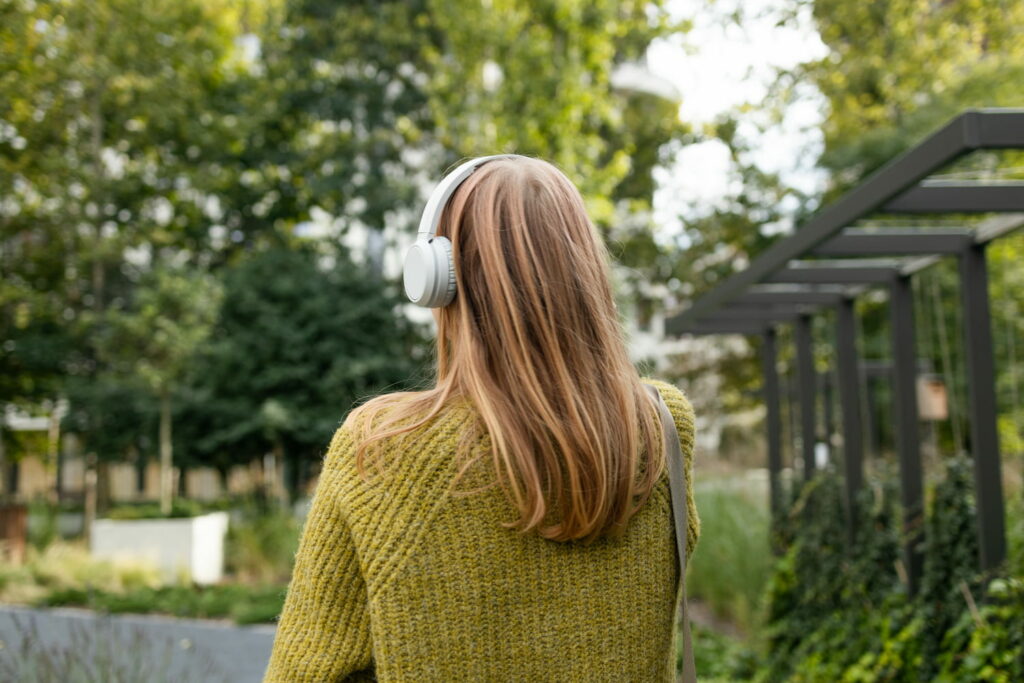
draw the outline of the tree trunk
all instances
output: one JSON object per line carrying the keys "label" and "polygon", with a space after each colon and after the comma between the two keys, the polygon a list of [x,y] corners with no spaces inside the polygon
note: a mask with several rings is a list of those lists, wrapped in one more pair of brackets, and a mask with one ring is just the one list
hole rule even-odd
{"label": "tree trunk", "polygon": [[101,517],[106,514],[110,507],[111,503],[111,488],[109,462],[105,460],[99,460],[96,465],[96,508],[97,514]]}
{"label": "tree trunk", "polygon": [[187,474],[189,470],[183,465],[178,468],[177,494],[176,495],[182,499],[188,496]]}
{"label": "tree trunk", "polygon": [[171,401],[169,388],[163,387],[160,392],[159,448],[160,456],[160,507],[162,515],[167,515],[171,512],[172,488],[172,451],[171,428]]}
{"label": "tree trunk", "polygon": [[6,502],[7,474],[6,469],[7,463],[4,442],[4,429],[3,431],[4,419],[3,406],[0,404],[0,503]]}
{"label": "tree trunk", "polygon": [[229,468],[222,465],[216,467],[218,473],[221,490],[221,496],[225,496],[229,495],[229,489],[230,475]]}
{"label": "tree trunk", "polygon": [[288,502],[288,497],[284,481],[283,473],[284,459],[284,451],[283,446],[279,440],[275,442],[273,452],[273,485],[276,498],[282,506],[287,506]]}
{"label": "tree trunk", "polygon": [[133,464],[135,468],[135,489],[133,498],[137,500],[143,499],[145,494],[145,488],[146,460],[142,455],[137,446],[133,443],[128,447],[129,453],[129,459]]}
{"label": "tree trunk", "polygon": [[53,467],[54,479],[54,487],[49,493],[49,499],[52,504],[57,504],[60,500],[61,468],[60,429],[61,411],[56,405],[50,414],[47,436],[48,466]]}
{"label": "tree trunk", "polygon": [[86,467],[84,477],[84,495],[83,528],[87,548],[92,548],[92,525],[96,518],[96,465],[97,459],[95,453],[89,453],[86,457]]}

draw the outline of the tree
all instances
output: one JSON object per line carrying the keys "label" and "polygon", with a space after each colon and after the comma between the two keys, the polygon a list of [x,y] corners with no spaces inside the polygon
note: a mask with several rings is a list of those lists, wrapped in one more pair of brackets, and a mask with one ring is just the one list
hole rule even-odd
{"label": "tree", "polygon": [[[0,401],[29,401],[66,390],[68,379],[97,383],[105,368],[95,343],[109,307],[120,307],[130,296],[134,283],[124,275],[128,262],[149,264],[203,246],[209,223],[195,219],[195,207],[207,207],[207,197],[196,186],[209,176],[205,151],[233,141],[231,120],[209,113],[210,93],[232,78],[230,18],[222,3],[105,0],[72,2],[4,2],[0,44],[0,95],[3,99],[0,142],[0,264],[4,269],[0,305],[6,376]],[[100,415],[79,423],[93,430],[80,434],[94,453],[104,428]]]}
{"label": "tree", "polygon": [[1024,74],[1024,47],[1018,37],[1024,24],[1024,4],[1009,1],[981,2],[974,0],[888,0],[870,3],[851,3],[840,0],[813,0],[813,14],[818,31],[829,52],[824,58],[804,64],[783,77],[787,83],[796,79],[813,84],[825,97],[830,106],[824,126],[825,147],[820,164],[830,171],[834,182],[830,197],[840,193],[892,157],[915,144],[936,127],[968,106],[1013,106],[1020,102],[1018,84]]}
{"label": "tree", "polygon": [[210,343],[197,363],[190,383],[189,436],[193,456],[225,469],[272,452],[276,462],[287,459],[291,489],[295,490],[301,469],[317,457],[351,406],[383,388],[412,388],[427,370],[425,349],[418,329],[397,312],[400,301],[394,285],[383,285],[372,278],[365,267],[353,263],[341,252],[333,263],[321,263],[310,245],[273,249],[252,256],[226,272],[224,302]]}
{"label": "tree", "polygon": [[[467,0],[454,4],[430,0],[429,5],[438,36],[428,47],[430,105],[434,114],[435,136],[445,151],[444,164],[460,157],[507,151],[540,156],[558,165],[581,189],[593,219],[605,229],[615,217],[613,198],[619,185],[628,179],[634,184],[625,194],[650,200],[650,155],[681,131],[673,105],[655,108],[667,117],[649,121],[628,106],[631,96],[650,107],[651,100],[612,87],[613,70],[624,62],[641,60],[649,43],[657,37],[682,28],[668,23],[661,2],[572,1],[553,3],[525,0],[487,5]],[[634,154],[649,181],[638,182],[644,173],[632,175]]]}
{"label": "tree", "polygon": [[99,348],[100,354],[115,370],[139,378],[159,399],[160,504],[162,513],[168,514],[171,508],[173,451],[172,438],[172,394],[207,338],[216,319],[221,293],[217,282],[205,273],[169,268],[160,268],[147,274],[136,289],[131,303],[122,309],[114,309],[107,312],[107,325]]}

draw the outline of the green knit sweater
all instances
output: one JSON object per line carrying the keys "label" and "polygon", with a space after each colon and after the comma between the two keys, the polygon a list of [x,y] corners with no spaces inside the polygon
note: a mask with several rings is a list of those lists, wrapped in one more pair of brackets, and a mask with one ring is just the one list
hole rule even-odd
{"label": "green knit sweater", "polygon": [[[455,473],[454,455],[460,433],[476,416],[468,401],[449,408],[434,421],[389,443],[394,462],[389,477],[368,485],[356,474],[352,428],[343,424],[331,442],[304,527],[264,682],[364,680],[398,681],[673,681],[675,656],[674,620],[679,572],[675,547],[667,473],[660,478],[647,504],[631,520],[622,538],[599,540],[589,545],[551,541],[500,526],[518,515],[497,486],[471,496],[453,497],[447,493]],[[669,384],[644,378],[660,390],[675,419],[686,460],[688,517],[688,551],[692,551],[700,530],[692,493],[693,411],[682,392]],[[456,487],[464,491],[494,480],[481,470],[479,480],[472,469]],[[488,447],[486,434],[477,447]]]}

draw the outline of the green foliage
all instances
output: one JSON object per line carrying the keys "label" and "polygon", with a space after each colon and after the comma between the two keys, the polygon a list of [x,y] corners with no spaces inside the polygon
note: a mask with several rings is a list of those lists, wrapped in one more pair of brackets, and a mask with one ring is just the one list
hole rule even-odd
{"label": "green foliage", "polygon": [[962,613],[957,623],[946,635],[938,664],[940,671],[935,680],[947,683],[982,680],[1008,683],[1024,679],[1024,581],[1020,578],[996,579],[989,585],[986,601],[976,615],[969,611]]}
{"label": "green foliage", "polygon": [[232,520],[226,541],[226,571],[239,581],[258,584],[285,583],[290,579],[301,533],[301,521],[288,511],[279,506],[271,505],[262,505],[257,501],[250,501],[247,505],[237,510],[239,514]]}
{"label": "green foliage", "polygon": [[[0,8],[0,268],[0,405],[67,395],[72,409],[63,426],[102,461],[152,457],[160,412],[165,460],[171,418],[177,464],[225,467],[271,451],[284,456],[296,481],[316,456],[347,409],[370,393],[413,385],[425,361],[426,346],[399,309],[395,283],[384,281],[379,255],[369,248],[365,272],[353,264],[338,244],[350,228],[406,228],[419,207],[422,183],[465,154],[509,150],[551,158],[580,183],[589,206],[630,268],[644,268],[658,252],[648,220],[616,220],[627,212],[644,216],[653,192],[651,173],[665,143],[684,134],[674,101],[610,82],[618,65],[641,58],[650,40],[676,30],[658,2],[551,3],[519,0],[482,9],[478,2],[277,0],[182,2],[100,0],[93,2],[6,2]],[[297,229],[311,219],[330,224],[329,237],[306,240]],[[228,290],[212,342],[206,340],[221,284]],[[483,74],[496,68],[505,78],[497,92]],[[144,388],[163,393],[159,410]]]}
{"label": "green foliage", "polygon": [[1011,85],[1024,67],[1024,49],[1015,34],[1024,21],[1024,6],[1017,2],[1007,2],[890,0],[878,3],[849,3],[842,0],[814,0],[812,7],[819,34],[830,51],[824,59],[803,65],[797,75],[812,82],[831,104],[825,127],[825,152],[820,163],[832,172],[837,191],[846,187],[911,145],[964,107],[1019,105],[1019,92]]}
{"label": "green foliage", "polygon": [[152,392],[138,382],[107,374],[102,374],[92,379],[85,377],[71,377],[64,382],[64,389],[69,401],[69,411],[62,424],[62,430],[80,435],[102,460],[115,461],[123,460],[134,450],[145,453],[151,452],[155,445],[158,416],[157,401]]}
{"label": "green foliage", "polygon": [[157,613],[190,618],[230,618],[239,623],[254,623],[257,619],[270,621],[283,607],[286,587],[282,585],[246,586],[241,583],[198,587],[186,586],[143,587],[122,592],[113,592],[99,589],[61,588],[53,590],[35,602],[37,606],[79,606],[109,613]]}
{"label": "green foliage", "polygon": [[[695,667],[701,681],[732,681],[749,680],[753,676],[756,669],[756,660],[755,653],[739,641],[709,629],[694,627],[691,633]],[[677,660],[676,665],[677,673],[681,673],[683,664],[683,641],[680,632],[677,642]]]}
{"label": "green foliage", "polygon": [[978,557],[977,529],[970,461],[961,458],[948,461],[945,479],[936,489],[926,527],[925,540],[925,569],[918,598],[922,629],[919,635],[922,654],[921,678],[930,680],[935,674],[943,636],[964,610],[965,591],[980,592],[979,580],[976,576]]}
{"label": "green foliage", "polygon": [[110,508],[105,515],[109,519],[128,520],[135,520],[165,518],[182,518],[198,516],[209,512],[224,510],[228,507],[227,501],[209,503],[196,500],[181,498],[175,498],[172,502],[170,514],[161,514],[159,503],[153,502],[131,503],[121,503]]}
{"label": "green foliage", "polygon": [[1010,497],[1007,501],[1007,529],[1008,551],[1008,575],[1024,577],[1024,500],[1018,491],[1018,495]]}
{"label": "green foliage", "polygon": [[[581,188],[595,221],[606,225],[613,214],[611,195],[630,172],[630,159],[637,141],[622,123],[626,97],[612,88],[611,77],[615,63],[640,57],[649,41],[671,29],[659,2],[572,0],[555,4],[528,0],[483,5],[473,0],[454,3],[432,0],[426,4],[442,40],[424,50],[430,74],[430,99],[440,143],[458,156],[508,150],[541,156],[559,165]],[[665,122],[646,121],[639,136],[664,129]],[[678,131],[670,129],[654,135],[652,151]]]}
{"label": "green foliage", "polygon": [[[885,487],[880,497],[866,492],[857,505],[863,522],[855,542],[846,549],[827,542],[831,532],[842,538],[845,514],[837,505],[841,497],[828,472],[805,486],[791,512],[788,530],[792,545],[776,567],[769,590],[766,660],[758,680],[818,681],[829,680],[852,682],[942,680],[946,681],[997,680],[1016,680],[1012,672],[1020,672],[1019,642],[1024,617],[1019,578],[997,579],[985,594],[976,573],[977,551],[969,461],[954,458],[947,463],[946,476],[935,487],[926,521],[925,568],[918,594],[910,599],[893,570],[899,555],[899,536],[891,490]],[[818,554],[813,550],[823,543],[825,552]],[[832,520],[821,519],[830,509]]]}
{"label": "green foliage", "polygon": [[[42,551],[59,536],[58,521],[58,511],[56,507],[45,500],[37,497],[29,502],[27,507],[28,525],[28,543],[38,551]],[[35,520],[34,525],[31,520]]]}
{"label": "green foliage", "polygon": [[734,623],[746,633],[751,633],[759,624],[762,596],[771,570],[772,558],[768,542],[768,514],[762,492],[729,486],[727,481],[708,481],[698,486],[695,493],[697,507],[700,512],[702,536],[708,543],[698,543],[687,569],[688,594],[691,598],[706,603],[718,617]]}
{"label": "green foliage", "polygon": [[799,661],[799,653],[807,648],[807,635],[828,626],[829,617],[841,608],[843,582],[835,580],[844,573],[846,536],[837,475],[828,470],[806,484],[788,514],[787,524],[796,531],[785,531],[784,536],[792,535],[793,541],[780,561],[769,583],[766,637],[766,647],[770,655],[769,667],[774,677],[785,673],[791,661]]}
{"label": "green foliage", "polygon": [[331,268],[321,267],[313,250],[299,248],[291,250],[273,249],[252,256],[226,272],[224,301],[211,341],[195,361],[183,420],[182,445],[194,459],[224,467],[281,447],[292,457],[315,460],[350,407],[368,394],[383,388],[413,385],[425,362],[419,329],[398,313],[399,297],[393,285],[378,280],[340,253]]}
{"label": "green foliage", "polygon": [[[241,230],[275,234],[279,223],[291,226],[317,208],[349,224],[360,224],[379,231],[417,202],[415,179],[406,155],[433,126],[424,86],[429,72],[422,51],[435,37],[422,0],[377,2],[316,0],[292,0],[282,4],[282,11],[271,10],[257,32],[261,40],[260,72],[253,73],[253,132],[250,144],[239,148],[245,167],[243,186],[232,188],[230,205],[242,209]],[[249,97],[239,91],[238,98],[244,102]]]}
{"label": "green foliage", "polygon": [[220,283],[202,271],[161,266],[145,273],[133,291],[132,302],[122,307],[112,307],[107,311],[105,325],[97,333],[97,346],[100,354],[113,370],[135,375],[155,393],[166,391],[182,378],[192,359],[208,337],[220,306],[221,290]]}

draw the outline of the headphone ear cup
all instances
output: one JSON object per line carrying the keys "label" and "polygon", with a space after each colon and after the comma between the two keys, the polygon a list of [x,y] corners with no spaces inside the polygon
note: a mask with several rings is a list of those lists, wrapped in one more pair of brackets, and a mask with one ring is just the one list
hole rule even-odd
{"label": "headphone ear cup", "polygon": [[443,307],[451,303],[457,290],[452,245],[449,239],[443,236],[436,236],[432,239],[431,244],[437,252],[437,261],[439,265],[439,273],[442,281],[439,290],[441,294],[437,304],[431,307]]}
{"label": "headphone ear cup", "polygon": [[411,246],[407,254],[404,269],[404,282],[406,293],[410,301],[421,307],[430,308],[443,307],[453,300],[456,289],[454,264],[451,242],[445,237],[434,237],[428,238],[421,237]]}

